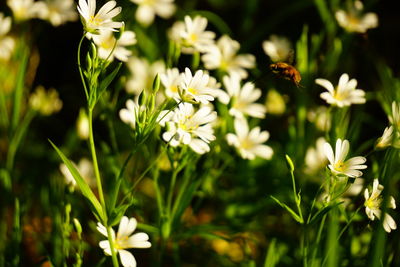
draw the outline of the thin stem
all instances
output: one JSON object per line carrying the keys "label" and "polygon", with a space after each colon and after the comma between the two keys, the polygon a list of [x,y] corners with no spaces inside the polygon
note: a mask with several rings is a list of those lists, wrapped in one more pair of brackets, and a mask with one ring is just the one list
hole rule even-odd
{"label": "thin stem", "polygon": [[93,111],[90,107],[88,111],[89,127],[89,136],[90,148],[93,162],[93,166],[96,179],[97,186],[100,199],[100,202],[103,208],[103,212],[105,217],[105,221],[107,217],[106,212],[106,207],[104,197],[101,180],[98,164],[94,141],[93,130]]}
{"label": "thin stem", "polygon": [[171,212],[172,198],[174,189],[176,181],[177,175],[180,169],[179,168],[175,168],[172,174],[172,176],[169,191],[167,199],[167,209],[168,215],[170,215],[172,211]]}
{"label": "thin stem", "polygon": [[107,226],[107,234],[110,245],[110,249],[112,253],[112,259],[113,265],[114,267],[118,267],[119,265],[115,249],[114,248],[114,242],[112,234],[112,228],[109,226]]}
{"label": "thin stem", "polygon": [[292,170],[291,173],[291,174],[293,190],[294,197],[298,211],[302,224],[304,221],[301,208],[300,204],[300,200],[298,198],[296,187],[294,174]]}
{"label": "thin stem", "polygon": [[86,84],[83,73],[80,59],[81,55],[80,56],[81,46],[85,37],[85,32],[80,40],[78,47],[77,56],[78,67],[80,75],[84,89],[86,98],[88,101],[89,97],[89,96]]}

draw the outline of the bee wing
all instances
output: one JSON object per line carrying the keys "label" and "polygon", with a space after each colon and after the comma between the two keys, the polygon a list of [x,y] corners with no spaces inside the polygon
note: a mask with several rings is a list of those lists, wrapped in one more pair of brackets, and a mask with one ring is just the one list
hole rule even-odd
{"label": "bee wing", "polygon": [[295,59],[295,52],[292,48],[289,52],[289,56],[288,54],[287,62],[291,65],[295,65],[292,63],[294,63]]}

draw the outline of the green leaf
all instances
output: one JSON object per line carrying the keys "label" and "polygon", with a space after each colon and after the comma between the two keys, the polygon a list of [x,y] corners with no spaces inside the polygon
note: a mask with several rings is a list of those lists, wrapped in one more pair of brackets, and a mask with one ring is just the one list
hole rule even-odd
{"label": "green leaf", "polygon": [[341,202],[335,203],[327,206],[323,208],[316,212],[309,222],[308,224],[312,224],[317,222],[326,214],[332,209],[335,207],[339,206],[340,204],[344,203],[343,201]]}
{"label": "green leaf", "polygon": [[113,226],[119,223],[122,217],[125,213],[127,209],[131,206],[131,203],[126,204],[122,205],[121,205],[117,207],[113,210],[109,216],[108,221],[109,219],[109,225],[112,226]]}
{"label": "green leaf", "polygon": [[302,220],[299,215],[295,212],[288,206],[285,204],[281,202],[276,198],[273,196],[271,196],[272,199],[283,208],[287,210],[297,222],[302,223],[303,223]]}
{"label": "green leaf", "polygon": [[114,79],[116,76],[122,65],[122,63],[119,63],[117,67],[104,79],[101,82],[98,89],[97,94],[97,99],[99,99],[104,91],[107,89],[110,84]]}
{"label": "green leaf", "polygon": [[99,217],[104,219],[103,214],[104,216],[102,207],[100,203],[92,191],[87,183],[82,177],[79,173],[78,171],[68,158],[67,158],[57,146],[49,140],[48,140],[60,157],[71,173],[80,189],[83,195],[87,198],[94,209],[94,214]]}
{"label": "green leaf", "polygon": [[283,255],[284,256],[286,254],[287,250],[288,250],[286,246],[282,244],[277,244],[276,239],[272,239],[272,240],[269,245],[268,249],[264,263],[264,267],[275,267],[279,262]]}

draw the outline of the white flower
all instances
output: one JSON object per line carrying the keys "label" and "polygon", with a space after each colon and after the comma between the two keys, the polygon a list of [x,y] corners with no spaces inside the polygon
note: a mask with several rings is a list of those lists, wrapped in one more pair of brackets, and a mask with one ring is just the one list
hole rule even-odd
{"label": "white flower", "polygon": [[121,22],[115,22],[111,20],[121,12],[121,7],[116,7],[116,1],[109,1],[101,7],[95,15],[96,7],[96,0],[79,0],[79,4],[77,8],[80,14],[83,19],[84,27],[85,31],[89,33],[87,36],[89,39],[93,36],[91,34],[98,34],[98,31],[101,30],[118,31],[116,29],[122,27],[123,23]]}
{"label": "white flower", "polygon": [[162,136],[164,140],[170,144],[170,145],[175,147],[181,144],[188,145],[194,151],[199,154],[203,154],[210,151],[209,142],[215,140],[211,123],[217,119],[217,113],[209,107],[202,107],[196,112],[192,104],[188,103],[180,103],[174,111],[164,111],[159,115],[160,120],[159,122],[163,127],[167,122],[168,130]]}
{"label": "white flower", "polygon": [[30,95],[29,99],[29,103],[32,109],[37,111],[43,115],[48,116],[61,110],[63,104],[60,98],[59,97],[58,93],[54,88],[50,88],[47,92],[43,86],[38,86],[32,94]]}
{"label": "white flower", "polygon": [[[96,182],[94,176],[94,172],[92,162],[86,158],[82,158],[77,165],[73,162],[72,163],[78,171],[82,178],[87,182],[90,187],[94,187],[96,186]],[[74,187],[76,186],[76,182],[73,176],[66,165],[63,162],[59,167],[60,172],[62,173],[65,179],[65,183],[68,185],[72,185]]]}
{"label": "white flower", "polygon": [[241,157],[245,159],[253,160],[257,156],[266,159],[270,159],[273,154],[273,150],[268,146],[262,144],[269,139],[269,131],[261,131],[260,127],[255,127],[249,131],[249,127],[246,119],[242,117],[237,117],[234,122],[234,126],[236,134],[230,133],[227,134],[226,137],[229,145],[236,147]]}
{"label": "white flower", "polygon": [[275,35],[271,35],[269,40],[264,41],[262,45],[265,53],[270,57],[273,62],[284,61],[288,60],[292,52],[292,49],[290,41],[286,38],[284,37],[280,37]]}
{"label": "white flower", "polygon": [[325,167],[328,162],[328,161],[325,155],[324,145],[326,142],[325,138],[321,137],[319,138],[318,138],[316,142],[316,146],[308,148],[306,153],[305,160],[305,172],[309,174],[314,174],[321,170]]}
{"label": "white flower", "polygon": [[7,61],[11,56],[15,46],[15,42],[14,39],[6,35],[10,32],[11,27],[11,18],[9,17],[4,17],[3,13],[0,13],[0,60],[2,60]]}
{"label": "white flower", "polygon": [[378,139],[376,144],[376,148],[381,149],[385,148],[389,146],[392,146],[396,148],[400,148],[400,134],[393,126],[389,126],[384,129],[384,131],[383,135],[379,138]]}
{"label": "white flower", "polygon": [[241,77],[237,74],[233,73],[229,76],[223,76],[223,83],[231,100],[231,107],[229,113],[233,116],[238,117],[242,117],[243,115],[247,115],[258,118],[265,118],[266,109],[264,105],[254,102],[261,97],[261,90],[255,87],[253,83],[247,81],[242,87],[241,82]]}
{"label": "white flower", "polygon": [[267,94],[266,98],[265,107],[269,114],[280,115],[284,113],[286,109],[286,101],[285,96],[281,95],[278,91],[274,89],[270,89]]}
{"label": "white flower", "polygon": [[353,6],[347,11],[342,10],[338,10],[335,14],[336,19],[341,27],[350,32],[364,33],[369,29],[378,27],[378,18],[376,14],[371,12],[364,14],[362,13],[363,9],[363,5],[361,1],[355,1]]}
{"label": "white flower", "polygon": [[27,19],[36,18],[40,18],[45,16],[47,12],[46,4],[42,1],[38,1],[34,2],[33,0],[7,0],[7,5],[9,6],[13,13],[14,18],[18,21],[29,20]]}
{"label": "white flower", "polygon": [[84,139],[85,140],[89,139],[89,120],[85,110],[81,108],[80,110],[76,124],[77,129],[77,133],[80,139]]}
{"label": "white flower", "polygon": [[[364,204],[366,213],[369,219],[373,220],[376,218],[381,219],[381,207],[383,199],[381,195],[382,189],[383,191],[383,186],[379,184],[378,179],[374,179],[373,186],[372,190],[370,194],[368,189],[365,189],[364,194],[365,200]],[[390,215],[386,213],[383,222],[383,226],[386,232],[390,232],[397,228],[396,222],[394,220]],[[387,207],[395,210],[396,206],[394,198],[390,195],[389,201]]]}
{"label": "white flower", "polygon": [[389,117],[389,120],[391,124],[395,126],[399,131],[400,129],[400,104],[394,101],[392,103],[392,113]]}
{"label": "white flower", "polygon": [[[115,237],[115,231],[111,228],[111,233],[114,247],[115,251],[119,254],[121,262],[124,267],[136,267],[137,265],[136,261],[132,253],[126,250],[130,248],[147,248],[151,247],[151,243],[149,241],[149,236],[145,233],[141,232],[131,235],[135,230],[137,226],[137,222],[135,218],[130,218],[123,216],[119,224],[117,235]],[[111,249],[110,245],[109,240],[104,240],[99,242],[99,246],[103,249],[106,255],[111,256]],[[99,221],[97,225],[97,230],[104,236],[108,237],[107,230]]]}
{"label": "white flower", "polygon": [[362,165],[366,162],[366,158],[361,156],[353,157],[345,161],[347,154],[348,154],[350,145],[348,140],[337,139],[336,143],[335,154],[333,153],[333,149],[329,143],[325,143],[324,146],[325,155],[328,159],[330,164],[328,166],[330,170],[334,173],[339,174],[343,174],[354,178],[361,177],[363,173],[358,169],[366,169],[367,167],[366,165]]}
{"label": "white flower", "polygon": [[255,57],[250,54],[237,55],[240,45],[238,41],[232,40],[228,35],[224,35],[217,41],[215,45],[208,46],[202,58],[205,68],[210,70],[219,69],[229,73],[235,72],[239,74],[241,78],[246,78],[248,75],[245,69],[249,69],[254,68],[255,64]]}
{"label": "white flower", "polygon": [[125,123],[129,125],[134,130],[136,126],[136,122],[141,111],[142,111],[146,108],[143,106],[139,106],[138,102],[137,104],[138,98],[134,101],[130,99],[129,98],[126,102],[126,108],[121,109],[119,112],[120,119]]}
{"label": "white flower", "polygon": [[179,93],[179,88],[181,81],[181,77],[182,77],[178,69],[176,68],[172,68],[174,69],[168,69],[163,73],[160,74],[160,78],[161,82],[165,88],[165,93],[168,97],[177,99],[180,98]]}
{"label": "white flower", "polygon": [[210,45],[214,44],[215,33],[210,31],[205,31],[208,22],[206,18],[200,16],[196,16],[193,20],[190,16],[185,16],[184,22],[179,21],[174,24],[169,34],[171,39],[181,45],[182,52],[190,54],[196,51],[200,52],[204,52]]}
{"label": "white flower", "polygon": [[185,68],[185,73],[181,73],[181,87],[184,100],[188,100],[202,103],[206,104],[210,101],[214,101],[214,97],[212,96],[213,90],[208,87],[209,79],[209,75],[204,73],[200,70],[196,71],[194,77],[189,68]]}
{"label": "white flower", "polygon": [[45,2],[46,6],[46,9],[40,18],[48,20],[52,25],[56,27],[61,25],[68,21],[73,21],[77,20],[78,16],[75,9],[75,4],[73,0],[53,0]]}
{"label": "white flower", "polygon": [[136,44],[136,37],[134,32],[130,31],[124,31],[118,40],[115,38],[113,32],[108,30],[101,30],[98,35],[93,35],[93,42],[97,45],[99,57],[103,59],[107,59],[111,61],[115,58],[125,62],[128,61],[128,57],[133,53],[131,51],[125,48],[125,46],[130,46]]}
{"label": "white flower", "polygon": [[173,4],[174,0],[132,0],[130,1],[139,5],[136,11],[136,19],[142,24],[146,26],[151,24],[154,20],[155,16],[156,15],[166,19],[172,16],[176,9],[175,5]]}
{"label": "white flower", "polygon": [[145,89],[150,90],[152,86],[154,79],[158,73],[163,73],[165,70],[165,65],[163,61],[159,60],[152,63],[148,62],[146,58],[140,58],[133,56],[128,59],[127,64],[131,74],[126,83],[126,92],[133,94],[138,95]]}
{"label": "white flower", "polygon": [[356,89],[357,83],[357,79],[351,79],[349,82],[349,77],[347,73],[342,74],[339,80],[338,86],[335,89],[331,82],[325,79],[316,79],[315,82],[323,87],[329,91],[321,93],[321,98],[327,101],[327,103],[338,106],[340,108],[345,106],[349,106],[352,104],[362,104],[366,102],[365,96],[365,92],[360,89]]}
{"label": "white flower", "polygon": [[307,114],[307,117],[310,122],[313,122],[318,130],[325,132],[329,131],[331,127],[331,114],[329,113],[329,109],[325,106],[320,106],[315,109],[311,109]]}

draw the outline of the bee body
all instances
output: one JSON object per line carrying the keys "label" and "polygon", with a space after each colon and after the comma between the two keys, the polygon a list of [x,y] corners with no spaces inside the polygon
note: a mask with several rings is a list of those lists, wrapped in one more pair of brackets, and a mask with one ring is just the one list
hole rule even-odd
{"label": "bee body", "polygon": [[300,73],[296,68],[289,64],[283,62],[279,62],[270,65],[271,70],[278,75],[286,79],[292,81],[298,88],[300,85],[301,77]]}

